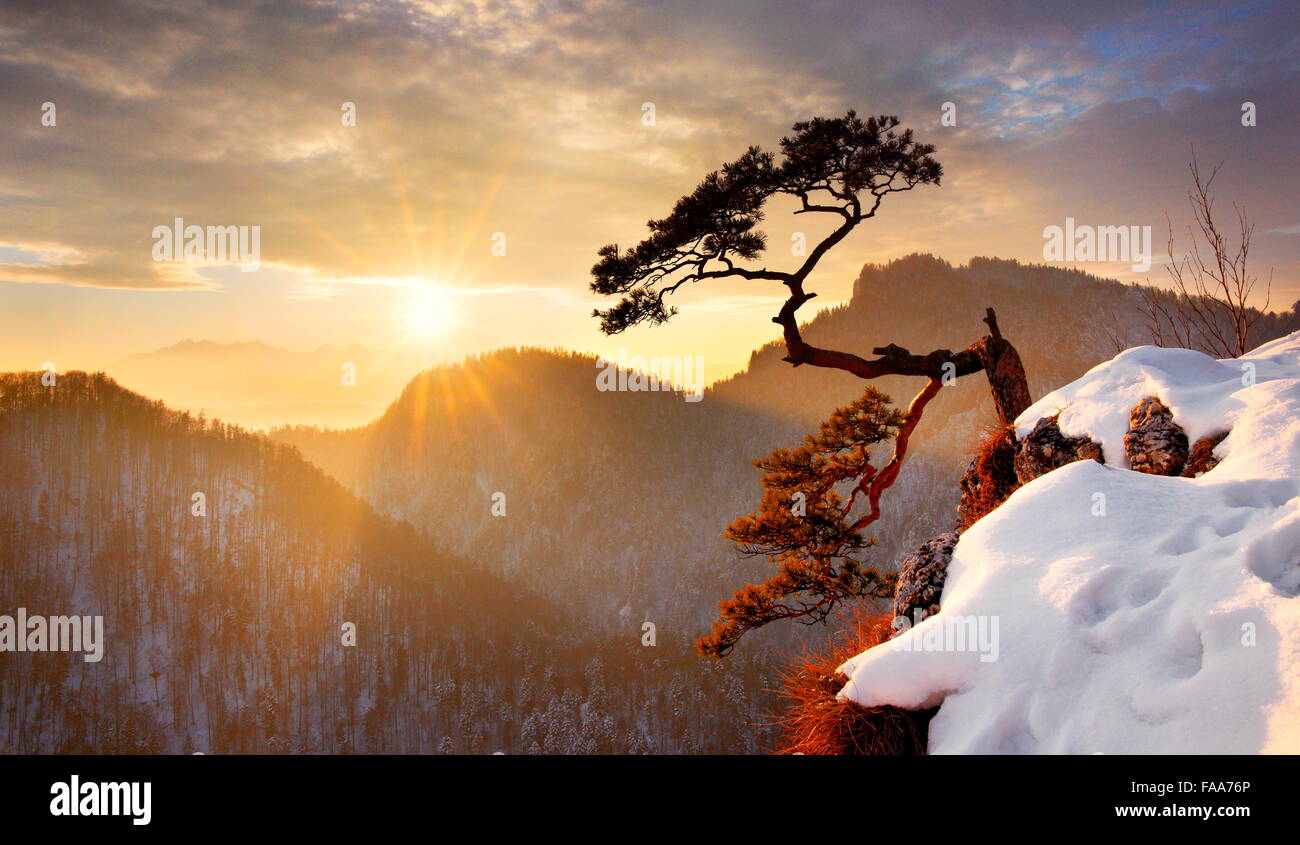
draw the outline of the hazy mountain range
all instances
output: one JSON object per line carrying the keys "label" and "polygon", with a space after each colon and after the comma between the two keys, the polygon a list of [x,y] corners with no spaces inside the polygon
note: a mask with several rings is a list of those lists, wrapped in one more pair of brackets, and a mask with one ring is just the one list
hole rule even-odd
{"label": "hazy mountain range", "polygon": [[[587,356],[531,350],[504,351],[428,371],[413,380],[381,418],[364,427],[342,432],[299,427],[272,431],[272,438],[292,445],[384,513],[410,521],[449,547],[564,603],[584,608],[594,624],[615,629],[647,619],[668,623],[687,640],[701,631],[719,599],[763,569],[763,562],[738,562],[721,535],[727,523],[756,506],[760,494],[752,461],[779,446],[794,446],[837,406],[858,397],[866,384],[844,372],[789,367],[778,343],[755,352],[746,371],[709,389],[698,404],[669,393],[597,391],[596,360]],[[821,313],[808,324],[805,336],[817,345],[869,354],[873,347],[893,342],[920,351],[963,348],[985,332],[984,307],[997,307],[1003,331],[1021,350],[1035,392],[1072,380],[1115,351],[1110,335],[1086,315],[1113,314],[1128,343],[1139,341],[1143,328],[1139,294],[1132,288],[1069,271],[981,259],[959,269],[929,256],[916,256],[862,271],[850,304]],[[957,500],[957,480],[992,413],[982,378],[960,379],[931,404],[902,477],[886,496],[885,517],[875,526],[883,564],[951,525]],[[900,376],[875,382],[904,407],[921,384]],[[492,516],[491,496],[506,494],[507,517]]]}
{"label": "hazy mountain range", "polygon": [[[765,571],[765,561],[740,560],[722,537],[726,525],[760,500],[755,459],[797,442],[834,408],[858,396],[866,384],[842,372],[789,367],[777,343],[755,351],[745,372],[711,387],[699,403],[671,393],[597,390],[598,361],[587,355],[530,349],[499,351],[415,374],[360,348],[295,354],[257,344],[186,342],[111,367],[123,386],[101,377],[62,373],[56,388],[40,386],[38,374],[10,375],[0,387],[0,608],[39,607],[105,615],[110,634],[102,664],[43,654],[37,673],[5,668],[0,675],[0,750],[756,751],[761,747],[784,652],[825,638],[827,627],[760,630],[721,665],[694,657],[690,643],[706,629],[718,601]],[[863,268],[849,304],[818,314],[804,332],[814,344],[864,354],[892,342],[919,352],[963,348],[984,333],[984,308],[996,307],[1003,332],[1021,351],[1035,397],[1076,378],[1123,346],[1148,342],[1140,290],[1073,271],[982,258],[957,268],[928,255]],[[993,412],[981,377],[961,379],[931,402],[899,481],[885,496],[875,563],[887,568],[920,543],[953,526],[959,478]],[[341,427],[362,421],[368,402],[388,407],[350,430],[287,426],[262,436],[211,421],[224,407],[248,424],[290,420],[298,400],[336,402]],[[876,382],[902,406],[921,385],[915,378]],[[122,389],[167,394],[178,407],[207,409],[207,422]],[[347,362],[358,365],[356,393],[329,399]],[[1299,321],[1295,309],[1262,322],[1261,333],[1286,333]],[[358,625],[358,645],[340,645],[340,624]],[[206,494],[206,515],[192,513],[195,492]]]}
{"label": "hazy mountain range", "polygon": [[410,379],[427,365],[414,353],[378,352],[356,345],[336,349],[326,345],[309,352],[294,352],[257,342],[229,343],[188,340],[151,352],[133,355],[106,367],[107,374],[126,387],[147,396],[165,399],[171,407],[212,417],[253,429],[309,422],[337,427],[361,426],[377,417]]}
{"label": "hazy mountain range", "polygon": [[414,753],[644,753],[753,752],[759,750],[761,706],[746,692],[771,686],[747,660],[724,666],[687,657],[682,650],[595,635],[566,609],[453,554],[409,525],[383,517],[290,449],[230,426],[169,410],[98,375],[63,373],[53,388],[29,373],[0,375],[0,612],[11,618],[22,607],[30,615],[103,617],[101,659],[87,662],[78,651],[6,653],[0,665],[0,753]]}

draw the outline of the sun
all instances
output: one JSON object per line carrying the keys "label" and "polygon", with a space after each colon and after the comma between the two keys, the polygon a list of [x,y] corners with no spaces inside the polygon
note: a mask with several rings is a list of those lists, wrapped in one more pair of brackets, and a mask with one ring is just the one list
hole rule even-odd
{"label": "sun", "polygon": [[427,340],[438,338],[446,334],[454,324],[454,315],[448,295],[433,285],[422,285],[412,291],[405,304],[404,319],[407,331],[413,338]]}

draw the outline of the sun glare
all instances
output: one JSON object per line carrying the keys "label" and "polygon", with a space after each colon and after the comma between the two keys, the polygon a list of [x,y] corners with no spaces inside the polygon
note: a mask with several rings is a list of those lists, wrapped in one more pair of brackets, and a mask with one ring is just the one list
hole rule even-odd
{"label": "sun glare", "polygon": [[413,291],[405,307],[405,321],[408,332],[414,337],[422,339],[433,339],[443,336],[453,325],[453,316],[448,296],[434,286],[424,286]]}

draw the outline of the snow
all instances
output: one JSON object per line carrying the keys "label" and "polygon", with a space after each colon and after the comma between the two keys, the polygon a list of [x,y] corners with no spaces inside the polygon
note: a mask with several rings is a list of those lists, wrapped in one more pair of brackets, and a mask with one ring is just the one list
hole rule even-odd
{"label": "snow", "polygon": [[[1300,384],[1300,332],[1235,359],[1219,361],[1189,350],[1142,347],[1128,350],[1036,403],[1016,421],[1022,435],[1041,417],[1058,413],[1066,435],[1086,434],[1102,444],[1107,464],[1076,462],[1028,483],[963,535],[955,550],[938,614],[840,667],[850,680],[839,694],[867,706],[927,707],[942,704],[930,728],[930,753],[1300,753]],[[1223,462],[1200,478],[1183,480],[1128,471],[1122,443],[1131,407],[1147,394],[1161,397],[1191,439],[1230,428],[1232,433],[1215,450]],[[996,649],[944,646],[941,634],[962,623],[997,634]]]}

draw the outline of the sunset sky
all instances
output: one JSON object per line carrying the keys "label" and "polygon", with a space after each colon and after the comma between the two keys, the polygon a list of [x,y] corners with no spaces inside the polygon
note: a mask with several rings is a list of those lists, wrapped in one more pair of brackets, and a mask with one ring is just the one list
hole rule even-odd
{"label": "sunset sky", "polygon": [[[784,289],[769,283],[703,285],[678,292],[675,322],[604,339],[590,315],[589,270],[602,243],[632,244],[706,173],[754,143],[773,149],[793,121],[846,111],[898,114],[945,166],[943,185],[896,196],[823,262],[810,285],[823,308],[846,298],[860,266],[922,251],[959,263],[981,254],[1041,263],[1045,225],[1152,225],[1156,257],[1149,281],[1162,283],[1167,211],[1178,228],[1188,224],[1186,164],[1192,144],[1203,165],[1226,162],[1215,186],[1226,213],[1237,199],[1255,220],[1254,270],[1273,274],[1273,306],[1285,308],[1300,297],[1300,211],[1295,200],[1299,44],[1294,3],[1051,3],[531,2],[61,2],[4,0],[0,19],[0,369],[96,368],[188,338],[265,343],[302,352],[323,345],[422,348],[430,363],[512,345],[560,346],[593,352],[704,355],[710,381],[743,367],[751,349],[778,336],[771,321]],[[261,269],[154,262],[151,231],[178,217],[188,224],[261,226]],[[769,267],[789,267],[791,234],[809,223],[778,206],[768,215]],[[1124,281],[1147,279],[1121,262],[1079,266]],[[1242,103],[1255,103],[1258,125],[1242,126]],[[943,103],[955,103],[957,126],[940,125]],[[343,103],[355,103],[356,126],[342,125]],[[55,103],[56,125],[41,124],[46,102]],[[492,255],[494,233],[504,233],[505,255]],[[644,103],[654,103],[654,126],[643,125]]]}

